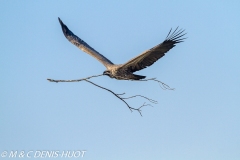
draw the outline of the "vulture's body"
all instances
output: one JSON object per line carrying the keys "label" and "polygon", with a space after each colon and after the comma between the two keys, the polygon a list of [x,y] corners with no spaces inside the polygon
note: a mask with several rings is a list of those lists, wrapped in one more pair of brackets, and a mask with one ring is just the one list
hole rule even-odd
{"label": "vulture's body", "polygon": [[108,75],[109,77],[121,80],[135,80],[144,79],[145,77],[146,76],[137,75],[133,74],[133,72],[138,71],[147,67],[151,65],[159,59],[165,55],[165,53],[175,46],[175,44],[182,42],[183,38],[181,37],[185,35],[184,30],[180,30],[176,29],[172,32],[171,33],[171,29],[167,36],[165,40],[160,44],[144,52],[143,53],[127,62],[128,63],[118,65],[114,64],[108,59],[94,49],[81,39],[72,33],[68,28],[61,20],[59,17],[59,21],[61,25],[62,29],[63,32],[66,38],[73,44],[83,51],[89,54],[95,58],[105,66],[107,70],[103,72],[104,75]]}

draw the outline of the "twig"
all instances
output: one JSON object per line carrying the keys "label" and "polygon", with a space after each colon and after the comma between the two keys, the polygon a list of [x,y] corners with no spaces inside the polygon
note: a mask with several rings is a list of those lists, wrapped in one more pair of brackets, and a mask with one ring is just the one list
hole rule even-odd
{"label": "twig", "polygon": [[103,76],[103,74],[99,74],[101,75],[95,75],[84,78],[73,80],[61,80],[47,79],[47,80],[51,82],[57,82],[55,83],[62,82],[78,82],[82,81],[96,77]]}
{"label": "twig", "polygon": [[162,82],[161,81],[156,79],[157,78],[151,78],[150,79],[146,79],[134,80],[131,81],[154,81],[159,83],[160,87],[164,90],[174,90],[174,88],[172,88],[166,84]]}
{"label": "twig", "polygon": [[[143,105],[138,108],[134,108],[129,105],[124,99],[128,99],[127,98],[123,98],[118,95],[123,95],[121,94],[117,94],[111,90],[96,84],[88,80],[84,80],[102,89],[106,90],[111,93],[119,99],[125,103],[132,113],[132,110],[135,110],[139,112],[141,116],[142,116],[140,108],[145,107],[143,106],[147,106],[147,105]],[[152,100],[143,96],[140,97],[143,97],[147,99],[151,102],[150,100]],[[137,96],[141,96],[139,95],[135,95]],[[134,96],[130,97],[133,98]],[[123,94],[125,94],[124,92]],[[152,101],[154,101],[153,99]],[[149,105],[151,104],[147,104]]]}
{"label": "twig", "polygon": [[[153,106],[150,104],[146,104],[144,101],[144,104],[138,108],[134,108],[129,105],[125,100],[125,99],[129,99],[137,97],[141,97],[148,100],[148,101],[152,103],[157,104],[157,101],[154,100],[144,96],[140,95],[136,95],[128,97],[121,97],[121,96],[126,94],[124,93],[118,94],[109,89],[108,89],[90,81],[89,79],[101,76],[103,76],[103,74],[99,74],[101,75],[95,75],[88,77],[79,79],[71,80],[62,80],[46,79],[51,82],[57,82],[55,83],[62,82],[76,82],[85,81],[94,85],[111,93],[119,99],[125,103],[132,113],[133,109],[134,110],[138,111],[141,116],[142,116],[141,110],[140,109],[145,106]],[[171,88],[166,84],[160,81],[155,78],[149,78],[151,79],[134,80],[131,81],[155,81],[159,83],[162,89],[166,90],[166,89],[170,90],[174,90],[175,89]]]}
{"label": "twig", "polygon": [[[138,97],[138,96],[146,99],[150,102],[155,104],[159,103],[158,102],[154,100],[141,95],[134,95],[134,96],[123,98],[121,99],[128,99],[136,97]],[[121,95],[123,95],[122,93]],[[118,95],[119,95],[119,94],[118,93]]]}

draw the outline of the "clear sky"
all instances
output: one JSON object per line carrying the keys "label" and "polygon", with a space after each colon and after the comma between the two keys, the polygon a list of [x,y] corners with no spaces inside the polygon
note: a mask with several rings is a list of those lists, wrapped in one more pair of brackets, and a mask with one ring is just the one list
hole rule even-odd
{"label": "clear sky", "polygon": [[[240,51],[239,47],[240,9],[240,0],[225,1],[213,0],[194,1],[190,0],[182,1],[103,1],[28,1],[0,1],[0,84],[0,152],[21,151],[67,151],[86,150],[85,157],[80,159],[95,160],[144,160],[148,159],[173,160],[240,160]],[[117,93],[125,92],[128,96],[140,94],[158,101],[154,107],[146,107],[142,109],[143,118],[136,112],[131,113],[125,104],[111,94],[86,82],[74,83],[49,83],[46,78],[61,79],[75,79],[103,73],[106,67],[67,41],[62,32],[58,20],[58,16],[77,35],[116,64],[121,64],[163,41],[170,29],[178,26],[186,30],[188,39],[179,44],[153,65],[137,73],[151,78],[155,77],[174,88],[174,91],[162,90],[157,83],[149,82],[136,82],[115,80],[105,76],[91,79],[96,83],[112,90]],[[132,107],[138,107],[146,101],[140,98],[136,98],[128,101]]]}

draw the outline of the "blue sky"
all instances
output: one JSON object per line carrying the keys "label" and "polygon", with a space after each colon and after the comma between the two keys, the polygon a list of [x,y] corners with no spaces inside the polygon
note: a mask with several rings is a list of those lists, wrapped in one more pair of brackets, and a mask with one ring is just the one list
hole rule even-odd
{"label": "blue sky", "polygon": [[[146,159],[177,160],[238,160],[240,156],[240,84],[240,76],[239,72],[240,64],[239,34],[240,22],[240,2],[236,0],[228,1],[151,1],[60,1],[0,1],[0,45],[0,72],[1,76],[0,103],[0,152],[16,150],[20,151],[55,150],[87,150],[84,159],[119,160]],[[154,107],[146,107],[142,109],[143,118],[136,112],[131,113],[125,104],[109,93],[86,82],[74,83],[49,83],[46,78],[63,79],[75,79],[100,74],[105,70],[103,65],[67,41],[62,33],[57,17],[61,18],[66,25],[77,35],[116,64],[121,64],[163,41],[170,29],[178,26],[186,30],[188,39],[183,43],[179,44],[153,65],[137,73],[151,78],[155,77],[174,88],[174,92],[163,90],[154,82],[142,82],[120,81],[103,76],[91,80],[118,93],[126,92],[127,96],[140,94],[158,101]],[[131,106],[136,107],[142,105],[145,101],[139,97],[128,101]]]}

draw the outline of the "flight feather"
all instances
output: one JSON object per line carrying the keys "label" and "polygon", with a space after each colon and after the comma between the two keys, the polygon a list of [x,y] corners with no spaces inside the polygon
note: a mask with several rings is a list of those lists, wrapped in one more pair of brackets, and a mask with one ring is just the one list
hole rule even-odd
{"label": "flight feather", "polygon": [[61,25],[62,29],[63,32],[66,38],[73,44],[83,51],[97,59],[99,61],[107,68],[112,65],[113,65],[113,63],[101,54],[98,52],[85,42],[74,34],[74,33],[70,31],[66,25],[62,22],[60,18],[58,18],[59,21]]}

